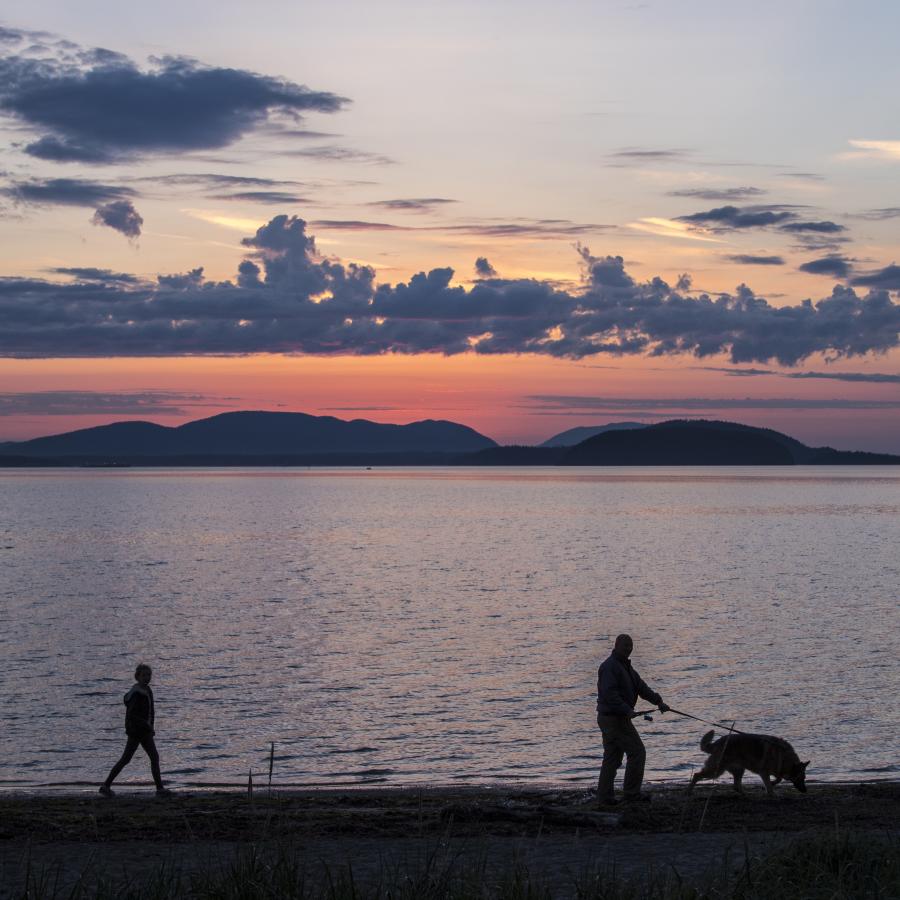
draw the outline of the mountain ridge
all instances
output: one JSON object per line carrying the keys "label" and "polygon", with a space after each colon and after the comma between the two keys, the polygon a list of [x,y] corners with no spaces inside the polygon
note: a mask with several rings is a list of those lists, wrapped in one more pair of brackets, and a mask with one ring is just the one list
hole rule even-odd
{"label": "mountain ridge", "polygon": [[625,421],[593,426],[577,426],[554,435],[537,446],[544,448],[574,446],[582,441],[601,433],[614,430],[629,430],[647,427],[646,423],[632,422]]}
{"label": "mountain ridge", "polygon": [[402,425],[376,423],[364,419],[342,420],[332,416],[315,416],[304,413],[249,410],[229,412],[171,427],[142,421],[119,422],[1,445],[0,453],[39,457],[141,456],[262,455],[341,453],[468,452],[495,446],[496,442],[466,426],[444,420],[429,419]]}
{"label": "mountain ridge", "polygon": [[780,431],[721,420],[674,420],[631,428],[617,427],[604,430],[573,446],[502,446],[469,427],[444,420],[424,420],[403,425],[375,423],[365,419],[343,420],[330,416],[264,411],[233,411],[171,427],[143,421],[123,421],[25,441],[0,444],[0,466],[132,466],[349,466],[372,465],[559,466],[893,465],[900,464],[900,455],[837,450],[829,447],[811,447]]}

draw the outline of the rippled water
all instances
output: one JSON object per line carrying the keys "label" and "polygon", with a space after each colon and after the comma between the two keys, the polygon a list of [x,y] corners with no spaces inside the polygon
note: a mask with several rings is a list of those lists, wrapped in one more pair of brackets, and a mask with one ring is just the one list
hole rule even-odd
{"label": "rippled water", "polygon": [[[245,781],[249,767],[267,775],[269,742],[276,742],[275,782],[477,782],[526,779],[591,785],[601,754],[594,713],[596,668],[619,630],[635,636],[635,667],[674,707],[790,739],[818,779],[896,777],[898,766],[900,471],[890,468],[559,470],[555,469],[1,471],[0,480],[0,781],[41,783],[101,780],[122,747],[123,693],[138,659],[153,664],[162,767],[173,783]],[[697,746],[703,725],[667,714],[640,726],[648,747],[648,776],[658,780],[682,779],[704,759]],[[123,781],[148,778],[142,753],[122,775]]]}

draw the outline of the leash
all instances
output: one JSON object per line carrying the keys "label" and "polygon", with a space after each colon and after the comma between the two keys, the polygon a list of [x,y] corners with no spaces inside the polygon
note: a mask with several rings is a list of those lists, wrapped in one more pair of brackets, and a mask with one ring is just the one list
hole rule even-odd
{"label": "leash", "polygon": [[[711,721],[671,707],[667,710],[684,717],[723,729],[727,732],[738,734],[745,733],[735,728],[731,725]],[[649,721],[653,721],[650,714],[657,712],[656,708],[647,710],[637,711],[636,715],[640,715]]]}
{"label": "leash", "polygon": [[682,716],[710,725],[724,729],[729,732],[739,734],[743,734],[744,732],[734,728],[732,723],[731,725],[710,721],[670,707],[670,711]]}

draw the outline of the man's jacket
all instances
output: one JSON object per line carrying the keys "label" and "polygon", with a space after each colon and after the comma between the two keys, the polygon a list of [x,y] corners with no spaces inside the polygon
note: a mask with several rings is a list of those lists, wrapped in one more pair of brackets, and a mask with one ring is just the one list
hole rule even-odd
{"label": "man's jacket", "polygon": [[599,716],[632,716],[638,696],[655,705],[662,702],[660,695],[651,690],[632,667],[630,661],[613,653],[598,668],[598,689],[597,710]]}
{"label": "man's jacket", "polygon": [[127,735],[135,738],[152,737],[154,733],[155,710],[152,690],[147,686],[137,683],[124,695],[124,701],[126,708],[125,730]]}

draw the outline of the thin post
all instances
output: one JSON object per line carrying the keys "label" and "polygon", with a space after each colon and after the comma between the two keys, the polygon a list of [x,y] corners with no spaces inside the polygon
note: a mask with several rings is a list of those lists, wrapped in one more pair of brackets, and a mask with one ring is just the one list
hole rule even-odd
{"label": "thin post", "polygon": [[[722,749],[721,758],[724,759],[728,744],[732,735],[735,731],[736,720],[733,720],[731,725],[725,738],[725,742]],[[698,828],[698,832],[702,830],[709,803],[712,795],[712,790],[708,795],[705,803]]]}

